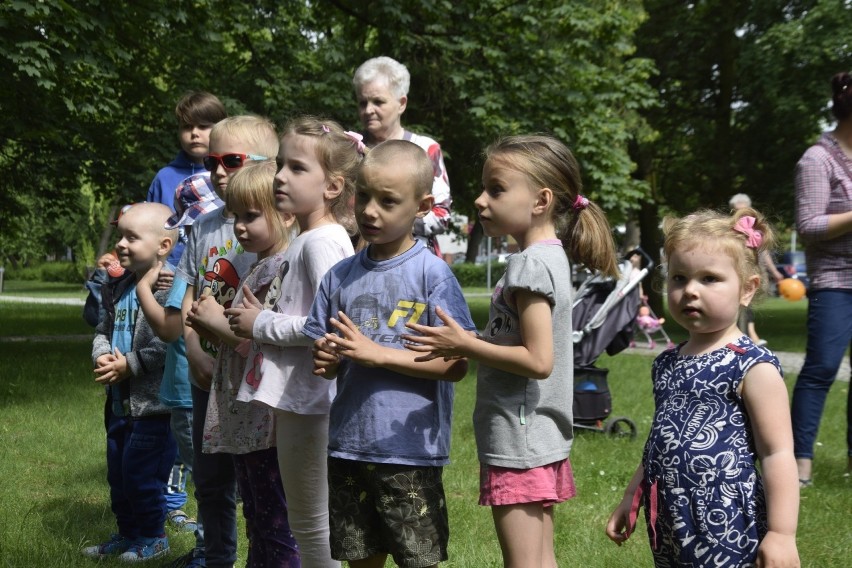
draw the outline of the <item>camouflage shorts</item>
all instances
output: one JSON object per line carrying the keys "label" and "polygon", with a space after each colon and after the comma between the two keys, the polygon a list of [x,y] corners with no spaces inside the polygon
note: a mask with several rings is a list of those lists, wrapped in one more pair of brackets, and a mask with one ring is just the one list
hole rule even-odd
{"label": "camouflage shorts", "polygon": [[358,560],[381,554],[390,553],[397,565],[412,568],[431,566],[447,559],[449,532],[446,502],[442,482],[442,467],[379,464],[332,458],[328,458],[330,533],[332,557],[338,560]]}

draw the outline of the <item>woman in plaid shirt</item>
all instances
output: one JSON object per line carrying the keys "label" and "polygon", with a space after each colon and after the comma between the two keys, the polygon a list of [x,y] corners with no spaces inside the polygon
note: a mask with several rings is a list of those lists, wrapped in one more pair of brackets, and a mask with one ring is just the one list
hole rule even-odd
{"label": "woman in plaid shirt", "polygon": [[[837,120],[836,129],[823,134],[818,141],[805,152],[796,167],[796,223],[798,232],[806,242],[807,271],[810,277],[807,350],[805,360],[794,389],[792,411],[795,450],[801,487],[811,486],[813,449],[827,394],[835,378],[846,349],[852,341],[852,75],[844,72],[832,77],[833,100],[832,111]],[[852,469],[852,390],[847,403],[847,424],[848,468]]]}

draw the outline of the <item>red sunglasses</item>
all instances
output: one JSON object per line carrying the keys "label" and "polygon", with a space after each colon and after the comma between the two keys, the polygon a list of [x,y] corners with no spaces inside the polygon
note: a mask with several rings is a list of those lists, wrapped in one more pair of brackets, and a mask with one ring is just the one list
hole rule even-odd
{"label": "red sunglasses", "polygon": [[264,160],[269,159],[265,156],[251,154],[233,153],[225,154],[209,154],[203,158],[203,165],[209,171],[214,171],[220,163],[225,170],[234,170],[243,167],[247,160]]}

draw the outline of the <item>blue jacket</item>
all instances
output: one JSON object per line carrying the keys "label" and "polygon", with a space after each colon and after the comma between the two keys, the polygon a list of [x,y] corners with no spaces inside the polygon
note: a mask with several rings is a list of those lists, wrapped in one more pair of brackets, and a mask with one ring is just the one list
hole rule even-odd
{"label": "blue jacket", "polygon": [[[162,203],[174,210],[175,189],[188,177],[206,171],[203,165],[193,163],[188,155],[182,149],[171,163],[158,171],[148,190],[146,201]],[[184,243],[178,242],[167,259],[170,264],[177,265],[184,248]]]}

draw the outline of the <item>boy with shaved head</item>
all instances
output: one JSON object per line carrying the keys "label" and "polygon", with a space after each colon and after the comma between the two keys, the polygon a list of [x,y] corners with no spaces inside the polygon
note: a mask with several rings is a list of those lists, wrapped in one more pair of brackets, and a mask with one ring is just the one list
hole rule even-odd
{"label": "boy with shaved head", "polygon": [[[124,276],[111,282],[102,289],[103,305],[107,312],[96,328],[92,354],[96,382],[106,387],[105,423],[107,434],[107,478],[110,488],[111,506],[119,529],[108,541],[82,549],[83,554],[93,558],[117,556],[123,561],[136,562],[151,560],[167,555],[169,547],[164,528],[167,510],[163,489],[175,460],[176,446],[170,432],[170,409],[160,403],[159,394],[167,345],[156,337],[140,309],[136,291],[136,282],[167,258],[176,241],[178,231],[165,229],[164,225],[172,213],[170,207],[157,203],[134,204],[122,214],[117,225],[120,237],[115,247],[119,262],[126,271]],[[168,291],[156,291],[155,296],[162,305],[165,301]]]}
{"label": "boy with shaved head", "polygon": [[[413,224],[432,209],[432,163],[419,146],[405,140],[388,140],[371,149],[361,164],[356,184],[355,217],[366,248],[333,266],[322,280],[303,332],[314,340],[315,374],[337,379],[337,393],[330,410],[328,474],[332,557],[348,561],[351,568],[383,567],[389,554],[399,566],[433,566],[447,559],[449,528],[442,478],[443,465],[448,464],[454,383],[465,376],[467,360],[416,362],[417,353],[405,349],[402,336],[409,332],[405,324],[442,325],[434,310],[439,306],[467,330],[475,329],[459,284],[447,264],[412,236]],[[415,524],[396,522],[412,511],[416,513]]]}

